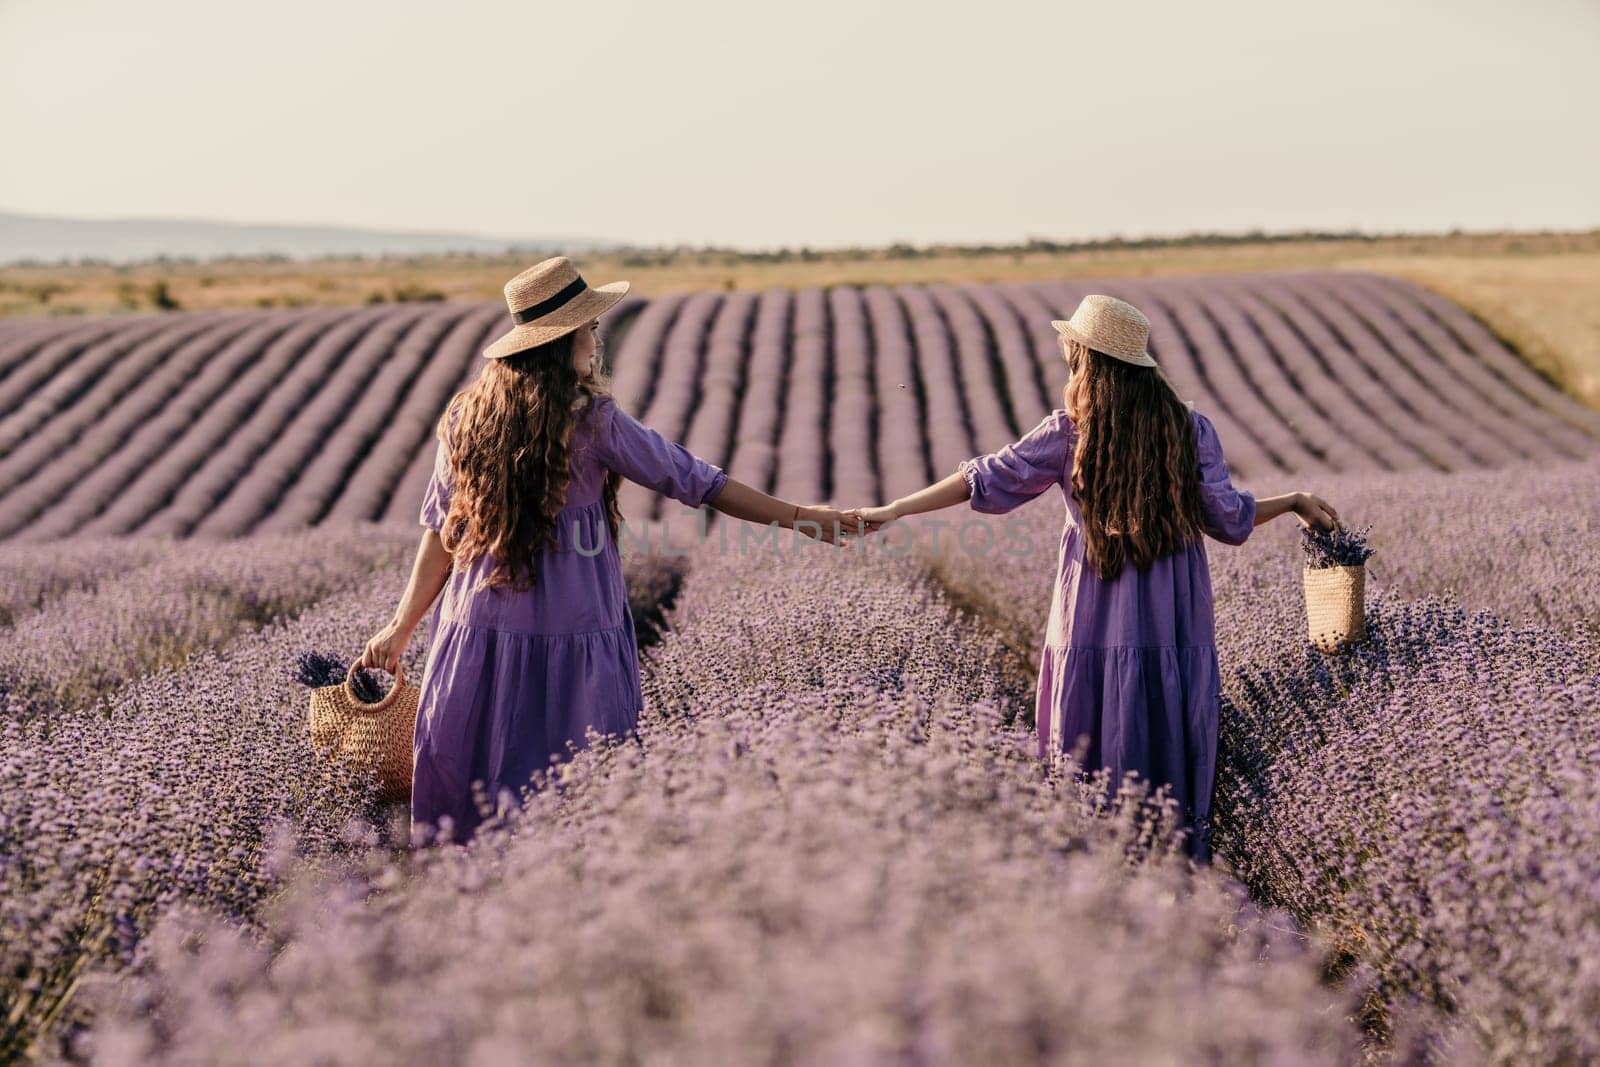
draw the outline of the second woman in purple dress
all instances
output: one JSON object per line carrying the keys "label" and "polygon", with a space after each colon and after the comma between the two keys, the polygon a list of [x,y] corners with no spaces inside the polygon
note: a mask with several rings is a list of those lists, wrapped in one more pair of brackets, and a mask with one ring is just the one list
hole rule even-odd
{"label": "second woman in purple dress", "polygon": [[1135,307],[1109,296],[1087,296],[1070,321],[1055,322],[1071,372],[1063,404],[1013,445],[968,460],[943,480],[884,507],[859,509],[860,518],[875,525],[967,501],[976,512],[1004,513],[1055,488],[1066,505],[1051,604],[1040,660],[1035,710],[1040,758],[1057,759],[1083,744],[1084,770],[1108,770],[1113,788],[1131,771],[1155,787],[1168,786],[1181,809],[1189,852],[1202,862],[1210,857],[1209,820],[1214,783],[1220,692],[1210,575],[1202,534],[1238,546],[1262,522],[1291,511],[1305,524],[1330,529],[1338,520],[1332,508],[1313,494],[1297,492],[1261,498],[1233,487],[1216,431],[1209,419],[1179,398],[1147,349],[1149,321]]}

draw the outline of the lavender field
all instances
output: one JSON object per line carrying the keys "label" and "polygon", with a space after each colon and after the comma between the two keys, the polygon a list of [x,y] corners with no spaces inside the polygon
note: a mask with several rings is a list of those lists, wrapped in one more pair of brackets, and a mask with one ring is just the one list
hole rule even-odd
{"label": "lavender field", "polygon": [[[949,472],[962,459],[1017,438],[1056,405],[1066,374],[1049,320],[1068,317],[1084,292],[1105,291],[1148,309],[1155,352],[1180,392],[1213,418],[1235,472],[1246,481],[1288,474],[1463,470],[1584,457],[1600,446],[1600,414],[1556,391],[1464,311],[1410,282],[1348,272],[1294,272],[1181,279],[772,290],[627,299],[604,318],[619,404],[741,480],[794,500],[889,500]],[[365,308],[206,312],[37,321],[0,319],[0,539],[37,541],[66,536],[233,537],[340,521],[412,521],[433,459],[433,419],[482,364],[481,348],[504,328],[504,305],[442,302]],[[634,487],[622,499],[630,517],[659,518],[664,501]]]}
{"label": "lavender field", "polygon": [[[1063,507],[1050,493],[1010,516],[1033,552],[959,551],[932,526],[904,554],[863,546],[727,554],[714,537],[680,555],[627,555],[630,602],[646,636],[640,737],[581,752],[463,849],[410,849],[405,809],[378,804],[372,781],[326,771],[310,753],[295,656],[312,647],[352,656],[393,608],[410,567],[435,415],[476,369],[505,308],[458,306],[184,315],[0,327],[0,931],[0,1060],[102,1063],[783,1062],[809,1063],[1585,1063],[1600,1052],[1600,606],[1600,415],[1556,393],[1467,315],[1412,285],[1365,275],[1289,274],[1064,285],[944,286],[690,295],[622,305],[607,321],[618,400],[646,422],[752,483],[793,498],[863,503],[906,492],[1036,423],[1065,382],[1049,326],[1087,291],[1115,292],[1152,313],[1156,352],[1183,394],[1214,419],[1241,487],[1314,490],[1371,533],[1366,645],[1330,658],[1307,644],[1295,522],[1264,525],[1237,549],[1210,542],[1224,698],[1214,866],[1186,862],[1164,805],[1134,786],[1116,799],[1034,758],[1032,687]],[[690,512],[636,491],[624,513],[690,531]],[[404,657],[408,677],[421,677],[426,623]]]}

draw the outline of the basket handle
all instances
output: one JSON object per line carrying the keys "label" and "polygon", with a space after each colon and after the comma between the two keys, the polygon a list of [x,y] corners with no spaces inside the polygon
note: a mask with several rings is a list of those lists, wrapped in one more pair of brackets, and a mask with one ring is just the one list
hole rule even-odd
{"label": "basket handle", "polygon": [[383,710],[393,702],[399,692],[403,679],[404,664],[398,664],[394,676],[394,681],[389,691],[377,702],[369,703],[363,702],[354,688],[353,681],[354,674],[360,665],[359,660],[352,662],[348,670],[344,685],[349,696],[359,706],[375,711]]}

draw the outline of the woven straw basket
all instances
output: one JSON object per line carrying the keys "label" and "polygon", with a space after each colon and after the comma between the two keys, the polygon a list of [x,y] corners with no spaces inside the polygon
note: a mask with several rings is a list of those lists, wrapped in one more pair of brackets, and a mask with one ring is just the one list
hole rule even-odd
{"label": "woven straw basket", "polygon": [[1324,652],[1334,652],[1364,639],[1364,565],[1304,568],[1304,585],[1309,637],[1313,645]]}
{"label": "woven straw basket", "polygon": [[413,740],[420,695],[420,687],[404,682],[403,667],[396,672],[393,685],[379,701],[369,704],[360,700],[353,688],[353,677],[358,665],[353,662],[342,684],[317,687],[311,690],[309,720],[311,741],[314,751],[325,760],[348,760],[377,771],[381,799],[387,802],[410,799],[413,771]]}

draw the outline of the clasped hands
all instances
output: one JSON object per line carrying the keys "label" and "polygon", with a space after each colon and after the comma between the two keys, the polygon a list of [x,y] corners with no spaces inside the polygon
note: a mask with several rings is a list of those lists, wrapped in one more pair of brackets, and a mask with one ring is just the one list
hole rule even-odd
{"label": "clasped hands", "polygon": [[898,517],[890,506],[842,508],[827,504],[797,505],[795,517],[788,525],[815,539],[831,544],[845,543],[850,538],[873,533]]}

